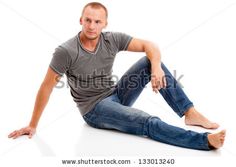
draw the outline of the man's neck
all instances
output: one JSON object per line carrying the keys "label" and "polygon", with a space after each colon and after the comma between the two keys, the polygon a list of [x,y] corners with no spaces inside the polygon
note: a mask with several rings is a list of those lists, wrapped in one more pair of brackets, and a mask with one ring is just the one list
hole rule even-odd
{"label": "man's neck", "polygon": [[84,48],[89,51],[94,52],[96,48],[99,41],[99,37],[95,39],[88,39],[83,33],[82,31],[79,36],[81,43]]}

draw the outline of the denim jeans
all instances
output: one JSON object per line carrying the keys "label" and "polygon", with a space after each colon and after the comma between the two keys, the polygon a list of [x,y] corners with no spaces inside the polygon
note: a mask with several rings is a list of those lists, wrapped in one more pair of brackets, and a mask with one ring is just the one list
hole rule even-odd
{"label": "denim jeans", "polygon": [[[151,115],[138,109],[131,107],[143,90],[145,86],[151,79],[151,64],[147,57],[145,56],[135,63],[122,77],[116,85],[115,90],[112,95],[109,96],[98,102],[92,110],[83,116],[84,120],[92,127],[106,129],[112,129],[131,134],[148,137],[157,141],[169,144],[193,149],[206,150],[210,150],[207,137],[208,133],[200,133],[170,125],[162,121],[159,117]],[[184,93],[182,89],[163,63],[161,65],[167,81],[167,87],[159,90],[160,93],[175,113],[182,117],[184,114],[193,104]]]}

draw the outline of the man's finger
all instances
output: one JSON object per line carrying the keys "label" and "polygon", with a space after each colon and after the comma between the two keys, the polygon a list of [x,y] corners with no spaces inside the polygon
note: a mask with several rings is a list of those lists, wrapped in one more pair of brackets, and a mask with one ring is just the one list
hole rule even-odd
{"label": "man's finger", "polygon": [[162,83],[160,79],[157,79],[156,82],[157,88],[159,91],[162,87]]}
{"label": "man's finger", "polygon": [[8,135],[8,139],[9,138],[13,137],[16,133],[16,131],[14,131]]}
{"label": "man's finger", "polygon": [[168,87],[167,86],[167,82],[166,77],[163,77],[164,88]]}
{"label": "man's finger", "polygon": [[15,139],[20,136],[19,132],[15,132],[17,133],[11,138]]}
{"label": "man's finger", "polygon": [[29,134],[28,138],[31,139],[33,135],[33,132],[29,132]]}
{"label": "man's finger", "polygon": [[15,131],[15,132],[12,136],[13,139],[19,138],[18,137],[23,135],[26,134],[28,134],[23,130],[25,129],[20,129],[22,130]]}
{"label": "man's finger", "polygon": [[25,135],[25,131],[26,130],[22,129],[18,131],[19,136],[23,135],[24,133]]}
{"label": "man's finger", "polygon": [[13,138],[13,139],[19,136],[19,130],[17,130],[13,132],[9,135],[9,138]]}
{"label": "man's finger", "polygon": [[155,88],[152,90],[156,93],[158,93],[158,89],[156,88]]}

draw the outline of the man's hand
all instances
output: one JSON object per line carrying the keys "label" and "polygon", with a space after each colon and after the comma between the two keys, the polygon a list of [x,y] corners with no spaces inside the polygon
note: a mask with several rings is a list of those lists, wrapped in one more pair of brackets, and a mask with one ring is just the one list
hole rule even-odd
{"label": "man's hand", "polygon": [[38,92],[35,103],[34,109],[31,120],[28,126],[25,127],[14,131],[8,135],[8,138],[12,138],[15,139],[23,135],[28,135],[29,138],[33,138],[31,137],[36,133],[36,129],[38,122],[45,107],[49,99],[51,93],[54,87],[58,82],[60,78],[60,75],[55,72],[49,67],[48,66],[48,70],[43,82],[42,83]]}
{"label": "man's hand", "polygon": [[157,68],[157,69],[152,71],[151,80],[152,88],[155,93],[159,93],[158,92],[161,88],[165,88],[167,86],[166,77],[165,79],[165,74],[161,67]]}
{"label": "man's hand", "polygon": [[167,84],[166,83],[165,73],[164,72],[161,67],[161,56],[159,48],[153,43],[149,41],[133,38],[130,42],[128,47],[127,49],[128,51],[139,52],[145,52],[147,56],[151,63],[152,69],[151,68],[152,73],[151,76],[151,80],[152,88],[155,93],[159,93],[158,92],[161,88],[165,88]]}
{"label": "man's hand", "polygon": [[36,129],[32,127],[28,126],[23,128],[22,128],[18,130],[13,131],[13,132],[8,135],[8,138],[12,138],[15,139],[20,136],[24,135],[28,135],[29,138],[33,138],[31,137],[36,133]]}

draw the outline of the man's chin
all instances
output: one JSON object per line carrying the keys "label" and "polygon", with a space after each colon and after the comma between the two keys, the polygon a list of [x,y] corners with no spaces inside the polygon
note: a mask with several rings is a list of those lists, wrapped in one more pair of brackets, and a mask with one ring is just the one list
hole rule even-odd
{"label": "man's chin", "polygon": [[95,40],[99,37],[95,36],[97,37],[88,37],[89,40]]}
{"label": "man's chin", "polygon": [[86,35],[87,39],[91,40],[95,40],[99,37],[97,36],[92,36]]}

